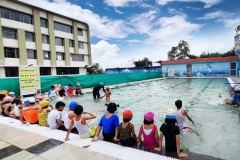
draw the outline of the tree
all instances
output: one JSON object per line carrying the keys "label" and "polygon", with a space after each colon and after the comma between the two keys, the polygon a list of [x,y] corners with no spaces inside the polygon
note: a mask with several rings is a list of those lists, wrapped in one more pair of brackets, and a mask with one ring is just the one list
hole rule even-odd
{"label": "tree", "polygon": [[186,59],[184,58],[189,57],[190,51],[189,45],[186,41],[182,40],[181,40],[178,45],[179,46],[173,47],[172,48],[167,54],[168,54],[168,58],[169,60],[182,59]]}
{"label": "tree", "polygon": [[87,74],[101,74],[106,73],[104,71],[98,63],[94,63],[96,64],[92,64],[91,66],[87,66],[87,69],[86,67]]}
{"label": "tree", "polygon": [[152,61],[151,61],[147,58],[146,57],[143,59],[138,61],[134,61],[135,68],[136,67],[148,67],[152,66]]}
{"label": "tree", "polygon": [[235,30],[236,32],[237,35],[240,31],[240,25],[238,25]]}

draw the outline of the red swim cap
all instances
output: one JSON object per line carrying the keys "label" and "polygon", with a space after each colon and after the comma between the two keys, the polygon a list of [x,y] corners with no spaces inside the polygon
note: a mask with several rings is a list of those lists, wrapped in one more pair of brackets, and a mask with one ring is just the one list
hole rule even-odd
{"label": "red swim cap", "polygon": [[131,110],[124,110],[123,114],[123,118],[126,119],[130,118],[134,115],[133,114]]}

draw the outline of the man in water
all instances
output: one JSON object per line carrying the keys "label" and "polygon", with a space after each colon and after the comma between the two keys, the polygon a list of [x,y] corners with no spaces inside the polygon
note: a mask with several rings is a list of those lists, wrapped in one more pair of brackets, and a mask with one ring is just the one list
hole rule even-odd
{"label": "man in water", "polygon": [[103,89],[104,92],[106,92],[104,88],[104,83],[102,82],[100,82],[99,85],[98,85],[93,88],[93,96],[94,100],[102,98],[103,97],[105,96],[103,96],[101,97],[99,91],[99,90]]}
{"label": "man in water", "polygon": [[[223,100],[225,101],[225,104],[233,105],[234,106],[238,106],[239,105],[240,95],[240,94],[236,94],[235,91],[232,91],[231,94],[231,99],[227,99]],[[221,94],[219,92],[219,97],[222,98]]]}

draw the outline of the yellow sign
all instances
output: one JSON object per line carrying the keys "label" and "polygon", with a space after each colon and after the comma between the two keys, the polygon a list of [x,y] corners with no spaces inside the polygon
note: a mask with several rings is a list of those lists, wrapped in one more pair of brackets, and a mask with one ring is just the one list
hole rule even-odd
{"label": "yellow sign", "polygon": [[20,67],[19,70],[19,77],[20,85],[21,95],[27,95],[34,94],[36,91],[36,89],[40,89],[40,80],[39,67]]}

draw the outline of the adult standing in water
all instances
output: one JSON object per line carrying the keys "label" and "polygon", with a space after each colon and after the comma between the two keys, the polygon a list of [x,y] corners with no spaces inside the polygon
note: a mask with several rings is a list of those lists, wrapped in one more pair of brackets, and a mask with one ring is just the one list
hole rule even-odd
{"label": "adult standing in water", "polygon": [[101,97],[99,92],[102,88],[104,92],[106,92],[104,88],[104,83],[102,82],[100,82],[99,85],[95,86],[93,89],[93,96],[94,100],[104,97],[104,96]]}

